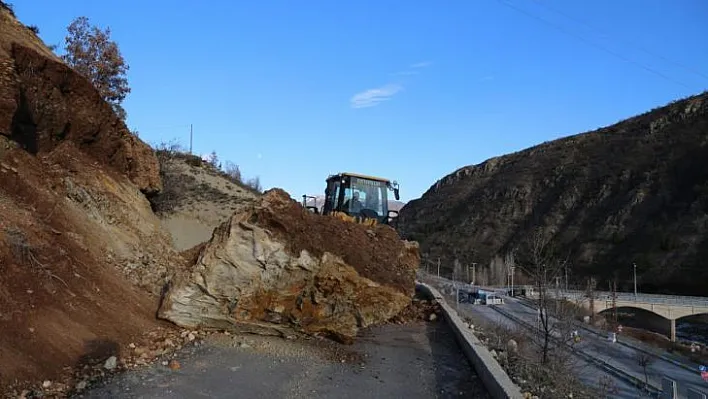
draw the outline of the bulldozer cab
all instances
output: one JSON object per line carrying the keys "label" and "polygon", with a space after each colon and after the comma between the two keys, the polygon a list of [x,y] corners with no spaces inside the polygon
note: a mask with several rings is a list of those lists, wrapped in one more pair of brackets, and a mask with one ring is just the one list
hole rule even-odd
{"label": "bulldozer cab", "polygon": [[388,210],[388,192],[392,191],[396,200],[399,200],[399,189],[397,183],[381,178],[350,173],[341,173],[331,176],[326,180],[325,199],[322,215],[342,213],[354,218],[367,220],[390,225],[398,217],[398,212]]}

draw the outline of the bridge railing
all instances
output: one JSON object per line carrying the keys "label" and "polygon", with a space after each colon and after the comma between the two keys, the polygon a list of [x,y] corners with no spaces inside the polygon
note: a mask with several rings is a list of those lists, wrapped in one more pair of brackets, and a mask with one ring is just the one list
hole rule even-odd
{"label": "bridge railing", "polygon": [[[630,302],[638,302],[682,306],[708,307],[708,298],[704,297],[688,296],[675,296],[655,294],[639,294],[636,296],[632,293],[616,293],[615,300]],[[585,291],[575,290],[564,291],[560,290],[559,295],[570,298],[581,298],[586,296]],[[595,298],[600,299],[612,300],[612,293],[609,292],[595,291]],[[556,290],[550,290],[554,295]]]}
{"label": "bridge railing", "polygon": [[[634,293],[628,292],[616,292],[616,300],[626,302],[638,302],[667,305],[703,307],[708,308],[708,297],[672,295],[652,294],[648,294],[640,293],[635,297]],[[558,292],[559,296],[575,299],[581,299],[586,297],[586,291],[577,289],[571,289],[565,290],[564,287],[548,287],[549,294],[554,295]],[[453,283],[449,277],[447,278],[442,276],[438,277],[431,274],[429,277],[448,281],[456,288],[470,288],[469,284],[462,281],[457,281]],[[594,291],[595,299],[612,301],[612,293],[608,291]],[[483,287],[478,285],[476,287],[492,291],[504,292],[508,287],[503,286]],[[514,286],[516,288],[525,288],[534,290],[535,286],[519,284]]]}

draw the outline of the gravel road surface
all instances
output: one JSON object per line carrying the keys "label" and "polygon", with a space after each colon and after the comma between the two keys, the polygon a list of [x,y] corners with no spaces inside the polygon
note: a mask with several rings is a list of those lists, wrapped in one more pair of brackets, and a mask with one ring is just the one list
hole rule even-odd
{"label": "gravel road surface", "polygon": [[451,331],[444,321],[416,322],[404,325],[385,325],[368,330],[351,346],[338,345],[325,340],[291,341],[270,337],[214,334],[200,344],[183,348],[175,357],[181,366],[174,371],[163,362],[119,375],[102,385],[75,397],[94,398],[243,398],[271,397],[286,398],[489,398],[488,393],[460,350]]}

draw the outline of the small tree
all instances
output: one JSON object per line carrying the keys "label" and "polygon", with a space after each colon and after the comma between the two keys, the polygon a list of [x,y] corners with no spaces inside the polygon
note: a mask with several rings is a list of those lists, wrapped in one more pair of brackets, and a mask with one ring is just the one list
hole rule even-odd
{"label": "small tree", "polygon": [[636,364],[641,367],[644,375],[645,381],[644,389],[648,389],[649,385],[649,376],[648,369],[650,365],[654,362],[655,358],[647,353],[639,352],[635,355]]}
{"label": "small tree", "polygon": [[121,104],[130,91],[126,74],[129,67],[123,58],[116,42],[110,39],[110,28],[102,30],[95,26],[90,26],[88,18],[83,16],[75,19],[67,28],[68,33],[65,39],[65,53],[62,57],[65,62],[79,73],[89,79],[105,101],[109,103],[121,120],[125,120],[127,115]]}
{"label": "small tree", "polygon": [[[511,283],[514,283],[513,279],[515,276],[515,255],[514,250],[506,253],[504,258],[504,262],[506,273],[509,279],[509,284],[512,291],[514,288]],[[511,294],[513,297],[513,292]]]}
{"label": "small tree", "polygon": [[538,309],[538,326],[541,337],[541,364],[548,363],[554,335],[559,332],[561,342],[569,339],[569,333],[572,327],[567,313],[567,306],[559,307],[559,298],[553,294],[551,288],[558,280],[564,270],[566,261],[556,259],[545,232],[539,228],[533,234],[528,244],[528,257],[530,262],[529,266],[522,268],[533,281],[538,297],[537,303]]}
{"label": "small tree", "polygon": [[225,172],[233,182],[238,183],[243,183],[242,176],[239,166],[230,161],[226,161],[225,166]]}
{"label": "small tree", "polygon": [[249,179],[245,184],[251,188],[259,193],[263,192],[262,191],[262,187],[260,181],[260,179],[257,175],[257,177]]}
{"label": "small tree", "polygon": [[508,280],[508,274],[505,269],[505,265],[503,259],[497,255],[492,258],[490,262],[489,268],[490,276],[490,283],[496,285],[505,285]]}
{"label": "small tree", "polygon": [[215,151],[212,151],[207,157],[206,162],[210,164],[214,168],[218,169],[220,165],[218,156],[217,155]]}

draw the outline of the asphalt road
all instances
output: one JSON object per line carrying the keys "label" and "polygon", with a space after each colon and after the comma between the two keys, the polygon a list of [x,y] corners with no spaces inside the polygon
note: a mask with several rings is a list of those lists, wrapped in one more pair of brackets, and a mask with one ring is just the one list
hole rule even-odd
{"label": "asphalt road", "polygon": [[489,398],[488,393],[460,350],[451,331],[443,320],[429,323],[419,322],[406,325],[384,325],[365,332],[352,346],[335,345],[324,341],[288,341],[271,337],[214,335],[199,345],[185,348],[176,356],[182,368],[174,371],[160,363],[152,366],[118,375],[112,380],[77,397],[94,398],[242,398],[272,397],[289,398]]}
{"label": "asphalt road", "polygon": [[[639,397],[636,387],[621,380],[606,372],[599,370],[592,364],[581,358],[578,358],[571,363],[569,371],[576,375],[581,382],[587,386],[592,387],[598,387],[601,378],[608,378],[612,380],[618,393],[612,395],[613,398],[624,399],[635,399]],[[463,313],[471,312],[492,322],[501,324],[512,328],[518,326],[515,322],[503,316],[489,307],[481,305],[477,305],[459,304]],[[515,315],[520,316],[511,311],[509,312]]]}
{"label": "asphalt road", "polygon": [[[582,339],[578,348],[593,356],[598,358],[644,381],[644,372],[637,359],[639,352],[631,348],[610,342],[605,338],[579,329]],[[678,386],[679,397],[687,398],[687,389],[692,388],[708,392],[708,383],[702,380],[698,370],[692,372],[658,358],[654,358],[653,362],[647,366],[647,372],[650,384],[661,388],[661,377],[665,376],[676,381]],[[619,397],[628,398],[637,398],[636,388],[604,372],[584,361],[578,360],[575,372],[584,383],[596,386],[601,375],[612,377],[620,390]],[[525,306],[513,299],[505,298],[504,310],[529,323],[535,325],[537,317],[536,311]],[[503,316],[488,307],[481,305],[474,306],[465,304],[464,306],[473,308],[476,313],[498,322]],[[506,324],[514,324],[508,319],[504,318]]]}

